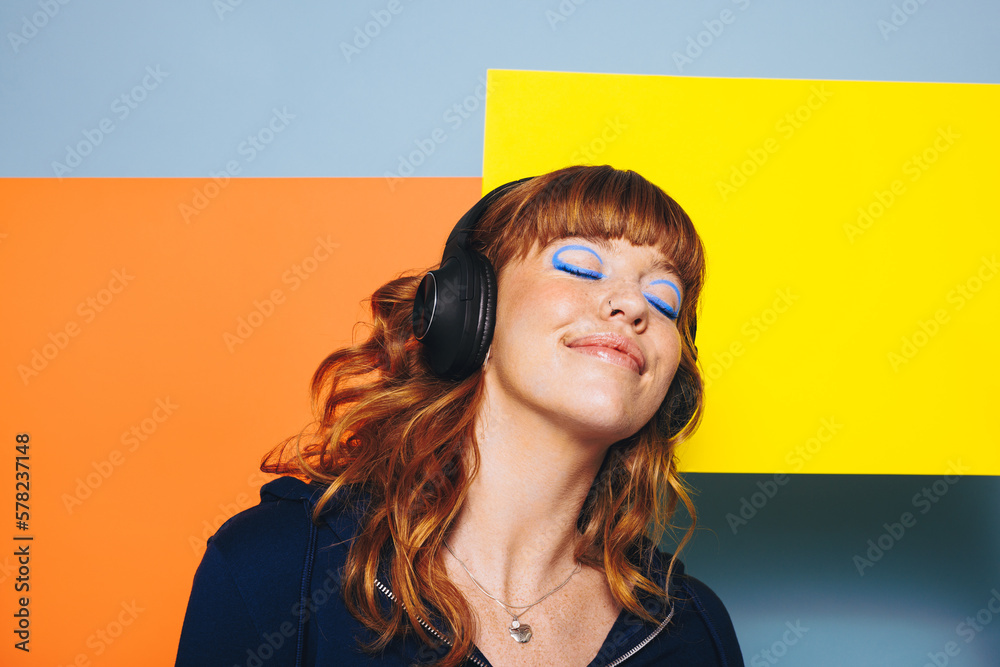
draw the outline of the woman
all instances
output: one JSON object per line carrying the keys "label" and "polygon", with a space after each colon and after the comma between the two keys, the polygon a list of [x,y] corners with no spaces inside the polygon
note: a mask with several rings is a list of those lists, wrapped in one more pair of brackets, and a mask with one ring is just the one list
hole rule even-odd
{"label": "woman", "polygon": [[726,610],[707,586],[684,574],[681,562],[655,548],[679,500],[695,515],[674,461],[675,446],[693,432],[701,416],[702,392],[694,345],[695,313],[704,277],[703,247],[688,217],[672,198],[637,174],[604,167],[574,167],[502,186],[485,197],[458,223],[446,246],[441,268],[427,275],[394,279],[373,294],[371,335],[366,341],[330,354],[312,378],[318,426],[270,452],[261,469],[310,479],[308,484],[288,475],[263,486],[261,504],[234,517],[211,539],[195,580],[178,652],[177,665],[437,664],[550,665],[743,665],[735,634]]}

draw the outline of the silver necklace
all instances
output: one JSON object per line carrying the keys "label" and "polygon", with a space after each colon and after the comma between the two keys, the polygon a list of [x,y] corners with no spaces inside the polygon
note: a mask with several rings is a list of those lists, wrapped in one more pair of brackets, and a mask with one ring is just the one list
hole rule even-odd
{"label": "silver necklace", "polygon": [[[576,567],[566,580],[534,602],[527,605],[512,605],[502,601],[485,590],[472,574],[464,562],[455,553],[447,542],[443,541],[444,545],[463,568],[471,580],[482,593],[499,604],[512,618],[508,631],[513,640],[519,643],[526,643],[530,641],[533,635],[530,625],[520,623],[519,618],[533,607],[561,589],[569,582],[572,577],[582,569],[582,564],[578,562]],[[523,610],[516,614],[510,609],[518,609]]]}

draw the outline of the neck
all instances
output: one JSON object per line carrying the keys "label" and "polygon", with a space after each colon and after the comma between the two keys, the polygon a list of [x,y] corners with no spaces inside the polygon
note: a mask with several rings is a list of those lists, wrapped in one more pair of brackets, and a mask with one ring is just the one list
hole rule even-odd
{"label": "neck", "polygon": [[[576,566],[574,551],[581,538],[576,527],[578,516],[608,447],[594,443],[582,442],[550,424],[545,418],[533,419],[521,412],[515,420],[505,419],[494,410],[492,414],[480,414],[476,430],[480,456],[479,470],[471,482],[467,497],[447,539],[457,557],[463,560],[478,582],[490,593],[512,604],[529,603],[563,581]],[[468,577],[455,562],[448,566],[458,582]]]}

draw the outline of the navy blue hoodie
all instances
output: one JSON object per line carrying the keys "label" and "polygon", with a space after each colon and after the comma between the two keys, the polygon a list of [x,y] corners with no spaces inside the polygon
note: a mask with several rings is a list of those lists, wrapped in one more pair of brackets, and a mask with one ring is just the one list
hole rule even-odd
{"label": "navy blue hoodie", "polygon": [[[284,476],[261,487],[261,503],[232,517],[209,539],[205,555],[197,571],[182,630],[176,662],[177,667],[264,667],[320,665],[411,665],[431,662],[442,655],[441,650],[421,643],[413,634],[393,641],[385,651],[374,655],[360,651],[357,639],[369,642],[376,638],[345,609],[340,589],[342,568],[361,519],[360,504],[338,495],[329,505],[318,527],[309,518],[323,487]],[[677,562],[672,580],[673,608],[665,623],[651,624],[623,610],[589,667],[672,665],[687,667],[738,667],[744,664],[730,617],[717,596],[699,580],[683,574],[683,564]],[[668,556],[657,551],[659,562],[646,574],[663,586]],[[373,582],[388,606],[397,603],[384,574]],[[651,597],[640,599],[655,618],[664,617],[662,604]],[[477,648],[466,664],[486,666],[490,664]],[[431,619],[426,626],[435,635],[441,622]]]}

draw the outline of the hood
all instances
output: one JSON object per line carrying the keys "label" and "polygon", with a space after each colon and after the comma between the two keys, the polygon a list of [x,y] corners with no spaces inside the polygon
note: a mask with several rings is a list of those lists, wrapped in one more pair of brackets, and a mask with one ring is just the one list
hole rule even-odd
{"label": "hood", "polygon": [[[337,493],[324,509],[322,516],[323,520],[343,543],[348,543],[353,540],[359,529],[370,498],[367,493],[357,488],[345,487]],[[300,479],[289,476],[283,476],[262,486],[260,490],[261,501],[298,501],[304,503],[311,514],[327,486],[316,482],[307,483]]]}

